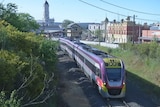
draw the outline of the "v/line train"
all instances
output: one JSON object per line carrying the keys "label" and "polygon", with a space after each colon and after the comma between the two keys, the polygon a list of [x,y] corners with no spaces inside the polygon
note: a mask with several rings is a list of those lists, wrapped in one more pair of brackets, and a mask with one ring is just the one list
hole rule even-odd
{"label": "v/line train", "polygon": [[64,38],[60,38],[60,48],[64,51],[72,58],[73,58],[80,67],[91,81],[97,85],[99,93],[104,97],[107,98],[121,98],[125,97],[126,89],[126,76],[125,67],[123,61],[110,55],[97,49],[80,42],[75,41],[71,41],[68,39]]}

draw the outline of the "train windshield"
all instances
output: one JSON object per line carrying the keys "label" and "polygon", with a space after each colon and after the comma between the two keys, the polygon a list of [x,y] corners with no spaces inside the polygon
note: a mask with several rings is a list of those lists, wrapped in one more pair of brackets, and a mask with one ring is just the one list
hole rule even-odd
{"label": "train windshield", "polygon": [[121,80],[121,68],[108,68],[106,69],[107,75],[107,77],[109,81],[117,81]]}

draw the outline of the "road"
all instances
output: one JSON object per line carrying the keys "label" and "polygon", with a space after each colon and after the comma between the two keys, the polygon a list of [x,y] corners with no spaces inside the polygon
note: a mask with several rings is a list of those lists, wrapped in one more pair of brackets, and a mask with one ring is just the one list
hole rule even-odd
{"label": "road", "polygon": [[[77,67],[75,62],[62,52],[58,52],[59,61],[58,66],[59,69],[58,69],[60,76],[58,91],[60,97],[59,100],[59,107],[109,107],[108,100],[103,98],[102,97],[98,92],[97,89],[93,87],[93,86],[89,80],[79,68]],[[152,97],[148,95],[140,89],[143,89],[137,85],[135,83],[140,81],[132,81],[130,78],[131,75],[128,75],[127,78],[127,89],[126,98],[124,99],[126,103],[129,107],[160,107],[160,105],[158,105],[158,102],[155,102]],[[120,106],[119,102],[115,101],[112,99],[109,100],[115,105],[111,107],[122,107],[124,106]]]}

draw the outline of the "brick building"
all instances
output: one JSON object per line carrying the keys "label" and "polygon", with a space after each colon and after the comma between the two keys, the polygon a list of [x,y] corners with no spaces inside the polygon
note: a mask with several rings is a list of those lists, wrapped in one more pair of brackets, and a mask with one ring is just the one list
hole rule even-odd
{"label": "brick building", "polygon": [[156,24],[151,25],[150,29],[144,30],[142,30],[142,36],[138,38],[143,42],[148,42],[155,41],[160,42],[160,23],[156,23]]}
{"label": "brick building", "polygon": [[148,42],[155,41],[160,42],[160,30],[142,30],[142,37],[138,38],[141,39],[142,42]]}
{"label": "brick building", "polygon": [[141,33],[141,25],[137,24],[135,24],[135,22],[128,20],[124,21],[122,18],[121,22],[116,22],[116,20],[112,21],[114,22],[109,22],[107,25],[107,34],[106,38],[107,42],[112,43],[126,43],[130,41],[134,42],[138,42],[138,38]]}

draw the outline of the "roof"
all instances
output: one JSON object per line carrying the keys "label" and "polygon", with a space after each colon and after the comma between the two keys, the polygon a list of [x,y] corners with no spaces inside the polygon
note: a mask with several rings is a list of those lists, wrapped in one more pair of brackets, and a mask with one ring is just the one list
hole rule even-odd
{"label": "roof", "polygon": [[76,26],[82,27],[80,26],[76,23],[72,23],[68,25],[67,28],[72,28],[73,25],[78,25]]}

